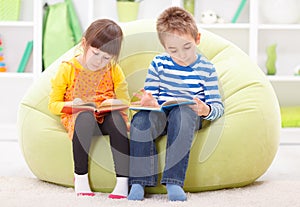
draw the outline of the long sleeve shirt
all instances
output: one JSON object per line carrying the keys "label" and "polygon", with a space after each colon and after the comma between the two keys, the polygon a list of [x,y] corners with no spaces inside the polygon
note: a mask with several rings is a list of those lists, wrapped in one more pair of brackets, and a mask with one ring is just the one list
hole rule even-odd
{"label": "long sleeve shirt", "polygon": [[145,90],[149,92],[157,99],[159,104],[161,104],[170,99],[175,98],[179,98],[192,99],[196,97],[206,103],[211,109],[209,115],[203,118],[207,120],[214,120],[222,116],[224,112],[224,106],[222,102],[218,84],[218,77],[215,69],[212,63],[209,62],[205,57],[200,54],[197,54],[197,58],[195,62],[188,66],[181,66],[174,62],[168,54],[164,53],[156,56],[152,61],[149,68],[144,87]]}

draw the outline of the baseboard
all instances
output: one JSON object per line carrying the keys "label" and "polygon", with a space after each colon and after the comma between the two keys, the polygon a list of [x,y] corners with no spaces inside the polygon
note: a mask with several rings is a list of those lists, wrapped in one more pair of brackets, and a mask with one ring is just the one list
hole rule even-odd
{"label": "baseboard", "polygon": [[0,141],[16,141],[18,140],[18,136],[17,129],[16,125],[12,124],[0,124]]}

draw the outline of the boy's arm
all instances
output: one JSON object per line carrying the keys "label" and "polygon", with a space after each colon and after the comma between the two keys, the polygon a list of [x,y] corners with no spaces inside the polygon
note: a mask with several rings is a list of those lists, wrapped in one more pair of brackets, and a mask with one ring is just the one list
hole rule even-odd
{"label": "boy's arm", "polygon": [[159,90],[160,80],[158,72],[158,68],[155,61],[152,61],[148,69],[148,71],[145,82],[144,87],[144,89],[148,92],[150,92],[155,99],[158,99],[159,94]]}
{"label": "boy's arm", "polygon": [[213,120],[220,118],[224,113],[224,106],[221,97],[219,89],[218,81],[218,77],[216,72],[214,68],[212,68],[212,73],[206,78],[205,83],[204,89],[205,97],[205,102],[210,108],[210,112],[207,116],[203,117],[204,119],[212,121]]}

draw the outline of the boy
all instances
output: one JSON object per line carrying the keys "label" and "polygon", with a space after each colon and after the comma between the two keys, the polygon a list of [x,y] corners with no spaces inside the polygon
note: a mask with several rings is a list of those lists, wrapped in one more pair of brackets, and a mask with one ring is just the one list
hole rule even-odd
{"label": "boy", "polygon": [[158,55],[153,59],[150,65],[142,93],[139,97],[142,106],[157,106],[170,99],[179,98],[194,100],[196,104],[177,106],[167,110],[162,113],[158,112],[142,110],[135,114],[131,122],[130,137],[130,177],[129,182],[131,189],[128,198],[130,200],[143,200],[145,186],[155,186],[157,183],[157,154],[155,144],[155,140],[162,135],[167,134],[167,144],[165,166],[162,176],[161,183],[166,185],[169,201],[184,201],[187,199],[183,188],[190,150],[194,136],[194,131],[201,129],[201,120],[204,119],[212,121],[222,116],[224,112],[224,108],[219,91],[217,74],[214,67],[207,59],[197,52],[197,46],[200,42],[200,36],[194,19],[188,12],[179,7],[172,7],[165,10],[159,17],[157,21],[156,27],[159,39],[164,48],[166,53]]}

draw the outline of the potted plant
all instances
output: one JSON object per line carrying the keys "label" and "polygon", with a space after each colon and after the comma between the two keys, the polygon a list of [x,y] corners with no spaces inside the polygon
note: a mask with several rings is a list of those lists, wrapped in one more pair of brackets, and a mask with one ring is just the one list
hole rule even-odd
{"label": "potted plant", "polygon": [[184,9],[185,9],[193,15],[194,15],[194,12],[195,0],[183,0],[183,5]]}
{"label": "potted plant", "polygon": [[117,0],[117,7],[118,17],[120,22],[126,22],[136,20],[138,15],[139,5],[139,3],[143,0]]}

